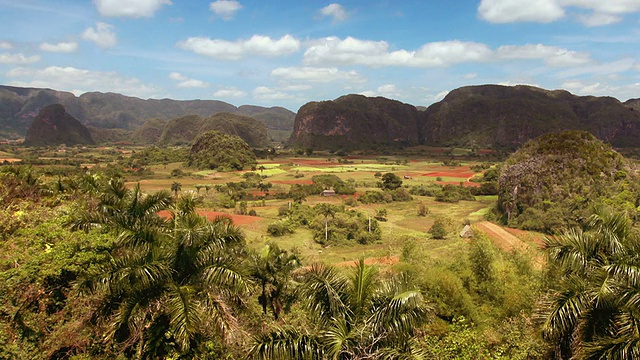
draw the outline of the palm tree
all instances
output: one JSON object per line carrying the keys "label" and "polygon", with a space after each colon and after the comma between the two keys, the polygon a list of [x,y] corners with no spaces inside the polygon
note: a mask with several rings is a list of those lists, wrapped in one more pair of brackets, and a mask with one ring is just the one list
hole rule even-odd
{"label": "palm tree", "polygon": [[337,206],[327,203],[318,203],[314,208],[315,211],[324,216],[325,222],[325,243],[329,242],[328,241],[328,218],[329,216],[334,217],[335,215],[338,211],[339,210]]}
{"label": "palm tree", "polygon": [[[250,283],[240,271],[244,240],[242,233],[228,218],[220,218],[210,222],[196,214],[197,198],[192,193],[179,198],[168,222],[158,218],[157,211],[170,205],[170,196],[166,191],[153,195],[142,195],[137,186],[132,190],[122,188],[116,183],[111,183],[111,194],[105,194],[98,209],[102,214],[88,213],[81,217],[73,227],[88,229],[90,224],[105,226],[116,234],[116,248],[112,253],[112,260],[99,272],[85,280],[81,285],[100,299],[96,315],[108,330],[106,339],[119,346],[125,355],[140,358],[162,358],[172,355],[193,356],[204,339],[214,333],[229,340],[239,333],[233,304],[238,304],[248,294]],[[166,206],[151,206],[155,202]]]}
{"label": "palm tree", "polygon": [[182,186],[181,183],[174,181],[171,186],[171,190],[172,192],[173,190],[176,200],[178,196],[178,192],[181,190]]}
{"label": "palm tree", "polygon": [[553,351],[556,358],[603,359],[633,359],[640,358],[640,256],[640,240],[637,235],[631,231],[631,221],[624,215],[611,213],[599,208],[590,219],[587,230],[574,229],[566,231],[559,237],[546,239],[546,245],[549,262],[558,271],[557,282],[546,298],[542,313],[544,319],[543,334],[548,341],[554,345]]}
{"label": "palm tree", "polygon": [[294,329],[279,329],[256,337],[255,342],[250,351],[250,357],[257,359],[351,359],[376,358],[420,358],[420,353],[416,348],[412,339],[417,329],[427,321],[430,310],[419,291],[410,287],[405,278],[401,276],[387,281],[381,281],[375,268],[366,266],[363,259],[356,263],[351,277],[345,277],[334,268],[320,264],[313,264],[303,276],[299,296],[305,300],[304,306],[315,326],[307,327],[318,331],[307,333]]}
{"label": "palm tree", "polygon": [[292,272],[301,265],[300,260],[296,254],[280,249],[277,244],[269,243],[262,248],[259,252],[255,252],[252,257],[251,271],[251,277],[261,286],[261,293],[258,299],[263,311],[263,315],[267,313],[268,306],[277,321],[280,315],[285,308],[287,302],[293,299],[290,283],[292,276]]}

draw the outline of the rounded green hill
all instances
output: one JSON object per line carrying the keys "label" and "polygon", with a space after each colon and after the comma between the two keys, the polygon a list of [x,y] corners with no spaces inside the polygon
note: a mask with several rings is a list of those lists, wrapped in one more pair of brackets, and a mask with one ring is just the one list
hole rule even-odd
{"label": "rounded green hill", "polygon": [[242,170],[256,165],[256,156],[246,142],[239,137],[234,135],[226,135],[216,131],[208,131],[198,136],[195,140],[189,155],[188,165],[200,169],[240,170]]}

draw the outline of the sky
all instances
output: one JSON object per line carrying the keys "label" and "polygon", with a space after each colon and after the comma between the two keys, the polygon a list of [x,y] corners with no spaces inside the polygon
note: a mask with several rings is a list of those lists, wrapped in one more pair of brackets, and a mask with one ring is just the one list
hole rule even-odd
{"label": "sky", "polygon": [[467,85],[494,84],[510,85],[525,84],[550,89],[564,89],[579,95],[613,96],[622,101],[640,97],[640,0],[356,0],[331,3],[326,1],[240,0],[0,0],[0,84],[25,87],[44,87],[80,94],[93,91],[118,93],[143,98],[156,98],[221,100],[236,105],[283,106],[295,112],[307,102],[329,100],[348,94],[386,97],[419,106],[427,106],[442,99],[450,90]]}

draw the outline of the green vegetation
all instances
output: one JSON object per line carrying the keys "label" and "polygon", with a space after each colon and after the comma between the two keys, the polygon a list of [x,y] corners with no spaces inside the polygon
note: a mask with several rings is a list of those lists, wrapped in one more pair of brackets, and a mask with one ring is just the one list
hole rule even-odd
{"label": "green vegetation", "polygon": [[586,132],[569,131],[556,134],[548,134],[528,143],[508,159],[500,174],[498,208],[504,215],[506,222],[511,226],[551,233],[569,226],[583,226],[592,208],[602,204],[613,206],[635,218],[637,212],[636,208],[640,199],[640,187],[629,163],[610,147]]}
{"label": "green vegetation", "polygon": [[225,135],[214,131],[210,131],[199,135],[194,142],[189,155],[188,165],[200,169],[219,169],[223,171],[228,170],[242,170],[256,165],[256,158],[248,144],[238,137],[230,135]]}
{"label": "green vegetation", "polygon": [[[306,358],[457,359],[635,358],[639,343],[633,325],[637,320],[637,259],[640,252],[637,217],[632,208],[634,165],[606,147],[603,155],[597,142],[580,134],[564,134],[572,147],[557,141],[535,153],[549,163],[556,161],[575,176],[584,176],[561,158],[560,153],[594,171],[583,186],[594,201],[583,208],[575,201],[571,213],[553,212],[563,224],[580,226],[550,229],[557,236],[543,240],[540,233],[501,227],[487,221],[499,206],[499,196],[483,194],[522,159],[516,156],[503,166],[456,157],[441,159],[395,155],[352,154],[346,159],[316,150],[307,156],[284,148],[240,171],[230,167],[194,172],[183,164],[186,148],[90,147],[39,148],[0,147],[0,151],[23,160],[24,165],[0,166],[0,359],[149,359],[153,358],[300,359]],[[551,195],[581,190],[576,181],[567,185],[553,185]],[[532,196],[531,208],[551,209],[553,204]],[[590,160],[571,158],[572,148],[586,148]],[[330,173],[322,170],[353,165],[352,171]],[[458,235],[467,223],[472,229],[464,239]],[[528,215],[514,212],[514,225]],[[628,194],[605,193],[612,189],[630,190]],[[326,196],[320,194],[329,188],[336,191]],[[517,194],[527,193],[521,184]]]}

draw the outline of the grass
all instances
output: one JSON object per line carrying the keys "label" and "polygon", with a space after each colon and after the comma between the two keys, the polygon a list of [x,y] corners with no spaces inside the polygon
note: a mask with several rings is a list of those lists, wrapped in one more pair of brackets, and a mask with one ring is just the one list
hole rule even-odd
{"label": "grass", "polygon": [[[384,204],[358,205],[352,208],[362,213],[374,215],[379,209],[385,208],[388,214],[387,221],[379,223],[382,231],[382,240],[371,245],[342,244],[323,247],[315,242],[311,231],[303,227],[296,229],[295,233],[273,238],[267,234],[267,226],[278,219],[278,208],[288,203],[291,199],[272,199],[265,201],[249,201],[249,207],[257,212],[259,220],[242,226],[249,248],[258,249],[271,240],[286,249],[296,249],[307,263],[321,261],[329,263],[343,263],[363,257],[376,258],[391,256],[400,257],[407,242],[416,244],[434,258],[447,257],[460,253],[466,242],[458,237],[466,219],[472,222],[484,221],[485,216],[496,201],[496,197],[477,197],[477,201],[462,201],[454,204],[437,202],[431,197],[414,196],[414,201]],[[368,190],[377,190],[376,185],[380,180],[373,175],[377,173],[394,172],[401,177],[406,174],[410,179],[402,179],[405,185],[433,184],[439,176],[442,182],[465,182],[467,177],[455,177],[461,173],[472,173],[469,167],[478,163],[469,162],[461,166],[451,167],[427,158],[413,158],[405,165],[379,163],[390,159],[379,159],[374,157],[353,159],[353,164],[341,164],[323,157],[284,157],[261,162],[257,165],[265,169],[254,171],[273,184],[272,193],[288,191],[291,181],[299,182],[310,181],[313,175],[332,173],[344,180],[355,180],[358,185],[357,190],[360,194]],[[152,168],[156,173],[152,178],[139,181],[144,191],[169,190],[174,180],[182,184],[182,191],[194,190],[196,184],[220,184],[243,181],[243,172],[196,171],[189,176],[171,178],[170,174],[173,169],[181,168],[182,164],[177,163]],[[435,219],[442,216],[446,217],[452,225],[446,240],[432,240],[428,232]],[[310,195],[305,203],[312,206],[327,201],[341,206],[344,200],[339,196],[328,198]],[[212,205],[219,195],[213,189],[207,194],[200,192]],[[429,214],[423,217],[416,215],[421,203],[429,209]],[[211,210],[233,212],[233,209],[215,209],[210,206]],[[193,170],[181,169],[187,173]]]}

